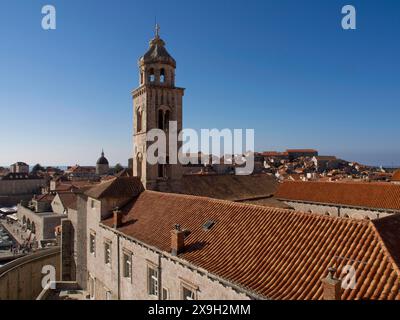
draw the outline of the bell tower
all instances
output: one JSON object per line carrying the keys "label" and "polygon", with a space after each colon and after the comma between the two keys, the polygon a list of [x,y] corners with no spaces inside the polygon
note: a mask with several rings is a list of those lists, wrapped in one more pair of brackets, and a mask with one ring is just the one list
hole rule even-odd
{"label": "bell tower", "polygon": [[[133,118],[134,122],[133,129],[134,150],[133,159],[133,175],[140,177],[145,188],[158,191],[169,192],[179,192],[182,175],[181,164],[171,164],[168,155],[169,147],[168,136],[173,127],[170,128],[170,121],[176,121],[176,136],[182,131],[182,102],[184,93],[184,89],[175,86],[175,76],[176,62],[170,55],[165,47],[165,42],[160,38],[159,33],[160,28],[156,24],[155,33],[155,37],[150,41],[148,51],[138,60],[139,72],[139,87],[132,91],[133,103]],[[153,129],[160,129],[165,132],[167,139],[167,154],[165,155],[163,163],[149,164],[147,160],[147,151],[149,147],[153,142],[146,142],[147,133]],[[177,142],[178,151],[182,145]]]}

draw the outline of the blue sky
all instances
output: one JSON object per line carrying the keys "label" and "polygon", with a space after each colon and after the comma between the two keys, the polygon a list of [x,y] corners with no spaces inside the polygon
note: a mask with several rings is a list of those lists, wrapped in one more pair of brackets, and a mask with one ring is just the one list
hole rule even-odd
{"label": "blue sky", "polygon": [[[321,154],[333,154],[347,159],[371,164],[400,165],[400,62],[400,2],[396,0],[330,1],[318,0],[229,1],[215,0],[202,1],[186,0],[154,1],[102,0],[0,0],[0,165],[8,165],[16,161],[49,165],[94,164],[103,147],[112,165],[119,162],[125,165],[132,152],[132,105],[130,91],[138,85],[137,59],[147,50],[156,15],[169,51],[177,61],[177,85],[187,88],[184,99],[184,128],[255,128],[257,150],[282,150],[288,148],[317,148]],[[55,5],[57,12],[57,31],[44,31],[41,27],[41,7],[47,4]],[[346,31],[341,28],[341,7],[352,3],[357,9],[357,31]]]}

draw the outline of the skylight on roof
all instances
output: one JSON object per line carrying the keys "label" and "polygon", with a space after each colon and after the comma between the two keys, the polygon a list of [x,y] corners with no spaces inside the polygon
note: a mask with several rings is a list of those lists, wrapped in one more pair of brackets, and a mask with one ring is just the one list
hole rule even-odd
{"label": "skylight on roof", "polygon": [[210,230],[215,224],[215,221],[209,220],[207,222],[203,224],[203,230],[206,231]]}

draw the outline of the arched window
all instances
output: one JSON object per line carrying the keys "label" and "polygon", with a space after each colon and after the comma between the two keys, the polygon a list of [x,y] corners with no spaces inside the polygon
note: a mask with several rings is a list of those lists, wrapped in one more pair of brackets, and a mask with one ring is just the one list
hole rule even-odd
{"label": "arched window", "polygon": [[158,113],[158,129],[159,129],[163,130],[164,128],[164,114],[163,110],[159,110]]}
{"label": "arched window", "polygon": [[164,127],[163,125],[164,130],[168,131],[169,127],[170,113],[171,112],[167,110],[164,115]]}
{"label": "arched window", "polygon": [[32,233],[36,233],[36,227],[34,222],[32,222],[31,227],[31,229]]}
{"label": "arched window", "polygon": [[140,74],[140,84],[143,84],[144,80],[144,76],[142,71]]}
{"label": "arched window", "polygon": [[325,213],[326,216],[329,216],[332,215],[328,212]]}
{"label": "arched window", "polygon": [[137,154],[137,177],[141,178],[142,176],[142,154],[138,153],[140,154]]}
{"label": "arched window", "polygon": [[23,216],[22,222],[23,226],[25,226],[27,221],[26,220],[26,216]]}
{"label": "arched window", "polygon": [[165,83],[165,70],[163,67],[160,71],[160,83]]}
{"label": "arched window", "polygon": [[136,116],[137,120],[137,132],[141,132],[142,130],[142,110],[139,108],[138,108]]}
{"label": "arched window", "polygon": [[155,82],[155,75],[154,70],[152,67],[149,71],[149,80],[151,83]]}
{"label": "arched window", "polygon": [[344,218],[350,218],[348,214],[346,214],[345,213]]}
{"label": "arched window", "polygon": [[31,230],[31,222],[29,218],[27,220],[27,229],[30,230]]}

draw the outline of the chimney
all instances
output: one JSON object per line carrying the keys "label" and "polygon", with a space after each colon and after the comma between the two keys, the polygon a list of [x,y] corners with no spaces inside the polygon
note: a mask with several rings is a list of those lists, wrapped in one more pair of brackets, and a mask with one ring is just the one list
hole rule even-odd
{"label": "chimney", "polygon": [[322,279],[323,289],[323,300],[341,300],[342,289],[341,286],[341,280],[336,278],[335,276],[336,270],[335,268],[329,268],[328,271],[328,275],[326,278]]}
{"label": "chimney", "polygon": [[114,228],[118,228],[121,227],[122,223],[122,211],[117,207],[116,207],[113,212],[113,226]]}
{"label": "chimney", "polygon": [[180,225],[176,223],[174,230],[171,231],[171,254],[175,256],[176,256],[182,252],[184,248],[184,242],[185,234]]}

